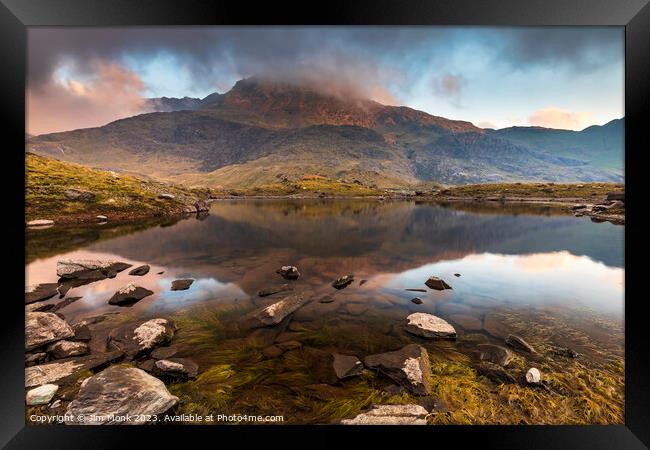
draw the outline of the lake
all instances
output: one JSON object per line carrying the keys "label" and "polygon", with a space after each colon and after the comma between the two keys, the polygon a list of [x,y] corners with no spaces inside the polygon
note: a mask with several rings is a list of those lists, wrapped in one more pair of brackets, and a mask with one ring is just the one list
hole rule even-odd
{"label": "lake", "polygon": [[[161,219],[126,225],[110,224],[28,230],[27,284],[56,282],[56,262],[61,259],[115,259],[135,265],[151,264],[151,271],[143,277],[128,276],[128,269],[115,277],[71,289],[66,297],[83,297],[60,311],[69,322],[109,312],[119,312],[100,324],[103,329],[128,320],[159,317],[172,318],[179,328],[172,342],[180,355],[199,364],[198,379],[167,385],[181,400],[179,410],[184,413],[283,414],[285,423],[332,423],[355,416],[363,407],[375,403],[399,403],[423,401],[396,387],[391,380],[371,371],[334,383],[323,383],[318,355],[336,353],[359,357],[394,350],[414,341],[426,348],[430,356],[436,413],[428,419],[433,423],[623,423],[624,396],[624,227],[573,216],[567,209],[549,206],[486,204],[455,204],[439,205],[409,201],[348,200],[247,200],[214,201],[209,215],[199,218]],[[258,290],[287,283],[311,300],[279,327],[244,331],[238,324],[240,316],[280,300],[287,292],[259,298]],[[475,373],[479,362],[475,346],[485,343],[503,344],[510,332],[521,336],[539,352],[534,357],[518,351],[506,370],[519,382],[502,385]],[[405,317],[414,312],[432,313],[447,320],[457,329],[457,340],[424,340],[403,331]],[[107,304],[114,292],[131,281],[155,292],[129,308]],[[547,383],[545,389],[532,388],[519,381],[531,366],[538,367]],[[265,350],[275,342],[298,341],[302,346],[271,357]],[[297,266],[302,276],[296,281],[283,280],[275,271],[285,264]],[[453,289],[441,291],[430,290],[423,284],[432,274],[445,280]],[[196,280],[187,291],[170,291],[171,282],[181,277]],[[348,273],[356,280],[345,289],[335,290],[330,283]],[[569,348],[579,353],[578,359],[557,354],[557,348]],[[97,341],[90,347],[101,350]]]}

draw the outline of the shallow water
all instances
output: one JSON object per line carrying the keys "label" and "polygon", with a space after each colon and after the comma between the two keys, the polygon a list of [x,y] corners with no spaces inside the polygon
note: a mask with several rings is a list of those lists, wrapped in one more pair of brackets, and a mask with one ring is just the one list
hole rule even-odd
{"label": "shallow water", "polygon": [[[362,381],[345,381],[331,399],[311,398],[302,401],[295,387],[319,385],[315,379],[289,372],[307,371],[294,350],[270,362],[261,355],[261,349],[271,344],[282,330],[248,333],[236,328],[237,316],[280,299],[283,293],[259,299],[257,290],[287,282],[313,300],[294,314],[287,338],[299,340],[305,346],[363,357],[371,353],[392,350],[414,341],[426,346],[433,361],[457,360],[471,368],[475,344],[482,342],[502,343],[507,334],[514,331],[542,350],[557,346],[569,347],[581,353],[580,369],[606,371],[613,360],[622,366],[624,289],[623,227],[574,217],[558,208],[517,205],[507,206],[450,205],[446,207],[422,203],[349,200],[243,200],[215,202],[206,218],[128,227],[93,225],[86,227],[29,231],[28,240],[27,284],[56,281],[56,261],[63,258],[118,259],[135,265],[151,264],[150,273],[143,277],[128,276],[127,270],[112,278],[73,289],[66,295],[83,297],[60,311],[70,322],[113,310],[128,318],[163,316],[175,319],[181,326],[173,342],[182,347],[181,355],[196,360],[202,373],[227,364],[234,372],[224,405],[196,393],[214,389],[218,381],[202,384],[208,376],[174,389],[191,410],[281,410],[292,423],[320,423],[350,416],[357,406],[327,414],[329,403],[352,396]],[[459,336],[456,342],[423,341],[402,331],[405,316],[417,311],[434,313],[455,325]],[[156,292],[129,308],[107,305],[107,301],[115,291],[131,281]],[[454,289],[440,292],[427,289],[423,283],[431,274],[445,279]],[[284,281],[275,271],[282,265],[297,265],[302,275],[297,281]],[[355,282],[340,292],[331,287],[331,281],[345,274],[354,274]],[[171,292],[171,281],[178,278],[195,278],[190,290]],[[235,384],[236,372],[254,369],[260,373],[242,385]],[[363,378],[364,386],[379,392],[388,381]],[[547,371],[559,370],[569,362],[549,360],[543,368]],[[516,373],[531,363],[521,356],[512,367]],[[622,403],[622,385],[614,385],[617,396],[606,401]],[[530,423],[554,422],[545,416],[523,420]],[[522,408],[512,412],[513,423],[519,423]],[[325,294],[335,297],[332,303],[318,302]],[[502,418],[486,418],[479,423],[504,422]],[[580,424],[581,411],[567,422]],[[248,398],[253,385],[257,390],[257,400]],[[410,302],[415,296],[423,300],[421,306]],[[407,288],[426,289],[426,292],[409,292]],[[445,399],[452,409],[455,399]]]}

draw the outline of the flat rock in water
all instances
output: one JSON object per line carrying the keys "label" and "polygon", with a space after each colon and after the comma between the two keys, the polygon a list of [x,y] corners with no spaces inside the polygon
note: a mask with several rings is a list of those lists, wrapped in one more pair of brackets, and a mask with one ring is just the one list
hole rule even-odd
{"label": "flat rock in water", "polygon": [[514,334],[510,334],[505,340],[506,344],[516,349],[527,352],[532,353],[536,353],[533,347],[529,344],[522,338]]}
{"label": "flat rock in water", "polygon": [[74,333],[71,327],[65,321],[55,314],[44,312],[28,312],[26,315],[25,338],[25,346],[27,351],[52,342],[73,337]]}
{"label": "flat rock in water", "polygon": [[327,294],[328,295],[325,295],[319,299],[319,303],[321,303],[325,304],[334,302],[335,298],[331,295]]}
{"label": "flat rock in water", "polygon": [[97,280],[114,277],[118,273],[132,266],[131,264],[115,261],[87,260],[79,260],[65,259],[57,262],[57,276],[66,279],[76,279],[74,278]]}
{"label": "flat rock in water", "polygon": [[423,303],[422,299],[418,297],[416,297],[411,300],[412,303],[417,304],[419,305]]}
{"label": "flat rock in water", "polygon": [[289,296],[277,302],[253,312],[246,317],[246,321],[250,323],[251,326],[256,327],[271,326],[279,324],[282,320],[305,304],[305,300],[302,293],[298,293]]}
{"label": "flat rock in water", "polygon": [[52,358],[59,359],[77,356],[82,356],[88,354],[90,350],[87,344],[80,342],[76,342],[64,340],[60,340],[47,346],[46,351]]}
{"label": "flat rock in water", "polygon": [[81,299],[82,297],[76,296],[78,297],[69,297],[58,303],[52,306],[51,311],[51,312],[55,312]]}
{"label": "flat rock in water", "polygon": [[334,357],[331,353],[318,349],[310,347],[303,347],[302,351],[303,359],[308,366],[311,376],[319,383],[333,384],[337,383],[339,379],[334,369]]}
{"label": "flat rock in water", "polygon": [[343,289],[351,284],[354,280],[354,276],[351,274],[340,277],[332,283],[332,286],[337,289]]}
{"label": "flat rock in water", "polygon": [[430,369],[428,354],[424,347],[414,344],[410,344],[396,351],[367,356],[363,361],[365,366],[371,369],[376,369],[396,382],[410,390],[413,393],[417,395],[427,395],[431,394],[431,387],[429,379]]}
{"label": "flat rock in water", "polygon": [[25,388],[51,383],[62,385],[68,384],[76,380],[76,374],[86,370],[94,370],[105,366],[122,358],[125,353],[118,351],[103,354],[91,355],[80,357],[69,358],[48,363],[25,368]]}
{"label": "flat rock in water", "polygon": [[194,280],[192,279],[180,279],[172,281],[171,289],[172,291],[185,290],[189,289],[189,287],[193,284]]}
{"label": "flat rock in water", "polygon": [[134,276],[142,276],[146,275],[149,271],[151,266],[147,265],[141,265],[131,270],[128,274]]}
{"label": "flat rock in water", "polygon": [[461,274],[457,273],[454,273],[454,276],[457,277],[461,277]]}
{"label": "flat rock in water", "polygon": [[426,425],[426,418],[428,411],[422,406],[415,404],[401,404],[397,405],[379,405],[373,406],[368,411],[361,413],[352,419],[345,419],[340,422],[344,425]]}
{"label": "flat rock in water", "polygon": [[61,293],[58,291],[59,285],[58,283],[45,283],[32,286],[27,286],[25,293],[25,304],[29,304],[49,299]]}
{"label": "flat rock in water", "polygon": [[53,304],[35,303],[31,303],[33,304],[26,305],[25,311],[28,312],[47,312],[53,309],[55,305]]}
{"label": "flat rock in water", "polygon": [[359,359],[354,356],[337,354],[333,354],[334,359],[333,362],[334,371],[339,379],[347,378],[361,374],[363,370],[363,365]]}
{"label": "flat rock in water", "polygon": [[477,317],[468,315],[460,314],[456,314],[449,316],[449,320],[459,325],[464,329],[468,331],[481,331],[483,326],[481,320]]}
{"label": "flat rock in water", "polygon": [[108,344],[109,348],[125,352],[128,359],[133,359],[142,355],[150,351],[159,346],[167,345],[171,341],[176,329],[174,324],[169,320],[161,318],[157,318],[143,322],[139,322],[125,325],[111,330],[108,337]]}
{"label": "flat rock in water", "polygon": [[184,379],[195,378],[198,373],[198,365],[192,361],[184,358],[172,358],[168,359],[163,359],[155,362],[152,371],[156,375],[168,379]]}
{"label": "flat rock in water", "polygon": [[477,346],[479,353],[479,358],[483,361],[489,361],[504,367],[508,365],[512,359],[513,356],[511,351],[504,347],[491,344],[480,344]]}
{"label": "flat rock in water", "polygon": [[431,314],[425,313],[413,313],[406,317],[407,323],[405,328],[407,332],[426,338],[446,338],[453,339],[457,337],[456,330],[447,322],[445,320]]}
{"label": "flat rock in water", "polygon": [[345,308],[346,312],[352,315],[358,316],[364,314],[369,308],[369,306],[361,303],[346,303]]}
{"label": "flat rock in water", "polygon": [[407,288],[404,290],[408,291],[415,292],[428,292],[424,289],[416,288]]}
{"label": "flat rock in water", "polygon": [[272,295],[278,293],[286,291],[289,291],[293,289],[290,285],[286,284],[282,284],[284,285],[272,287],[260,289],[258,292],[258,296],[260,297],[264,297]]}
{"label": "flat rock in water", "polygon": [[153,291],[147,289],[136,285],[131,283],[119,290],[109,299],[108,303],[112,305],[119,305],[132,304],[148,296],[153,294]]}
{"label": "flat rock in water", "polygon": [[[131,421],[127,424],[143,424],[147,422],[147,417],[164,413],[178,403],[178,398],[170,394],[162,381],[137,368],[115,366],[107,369],[91,377],[84,381],[77,396],[69,405],[66,412],[66,424],[74,425],[89,424],[120,424],[119,418],[127,415],[131,416]],[[83,417],[88,418],[89,422],[79,421]],[[96,421],[89,421],[92,416]]]}
{"label": "flat rock in water", "polygon": [[283,278],[291,280],[294,280],[299,278],[300,274],[297,267],[293,266],[282,266],[281,268],[276,271],[276,273],[279,273]]}
{"label": "flat rock in water", "polygon": [[439,290],[452,289],[445,281],[440,278],[433,276],[431,276],[425,283],[428,287],[432,289]]}
{"label": "flat rock in water", "polygon": [[29,390],[26,395],[26,404],[30,406],[41,405],[49,403],[59,389],[59,386],[54,384],[45,384],[33,389]]}
{"label": "flat rock in water", "polygon": [[150,354],[151,358],[158,360],[161,359],[167,359],[177,354],[179,350],[178,346],[168,346],[166,347],[160,347],[153,350]]}

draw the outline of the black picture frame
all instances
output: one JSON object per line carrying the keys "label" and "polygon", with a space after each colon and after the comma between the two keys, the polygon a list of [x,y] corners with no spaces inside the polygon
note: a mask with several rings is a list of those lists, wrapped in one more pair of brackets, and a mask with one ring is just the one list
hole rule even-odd
{"label": "black picture frame", "polygon": [[133,446],[136,442],[201,445],[233,443],[242,436],[259,437],[273,444],[285,442],[288,437],[301,445],[310,445],[319,432],[332,446],[361,432],[364,439],[382,440],[402,434],[416,445],[438,445],[444,439],[457,444],[471,440],[485,448],[546,448],[633,449],[650,447],[650,380],[647,319],[642,310],[645,299],[636,295],[640,291],[643,250],[631,236],[630,230],[640,226],[643,196],[641,175],[643,155],[647,142],[650,95],[650,6],[647,0],[421,0],[330,1],[319,5],[306,2],[301,5],[289,4],[194,0],[0,0],[0,92],[4,134],[5,188],[3,192],[6,214],[3,221],[9,235],[5,245],[7,261],[24,254],[24,154],[17,149],[24,145],[26,53],[27,26],[227,25],[458,25],[525,26],[574,25],[625,26],[625,68],[626,209],[625,252],[625,359],[626,365],[625,426],[464,426],[400,428],[396,427],[292,427],[286,437],[276,435],[287,431],[287,427],[120,427],[52,427],[26,426],[24,419],[24,313],[20,280],[24,280],[24,266],[6,267],[0,356],[3,377],[0,386],[0,444],[10,448],[120,448]]}

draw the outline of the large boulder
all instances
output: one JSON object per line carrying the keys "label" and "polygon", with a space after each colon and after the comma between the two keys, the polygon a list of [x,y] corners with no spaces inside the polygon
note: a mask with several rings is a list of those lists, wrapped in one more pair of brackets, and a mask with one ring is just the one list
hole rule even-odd
{"label": "large boulder", "polygon": [[46,351],[52,358],[59,359],[77,356],[82,356],[91,352],[88,345],[82,342],[76,342],[64,340],[60,340],[47,346]]}
{"label": "large boulder", "polygon": [[273,326],[278,324],[288,316],[304,305],[306,301],[302,293],[298,293],[286,297],[283,299],[266,307],[262,308],[251,313],[243,321],[253,327]]}
{"label": "large boulder", "polygon": [[147,289],[140,286],[130,283],[117,291],[109,300],[108,303],[112,305],[117,305],[132,304],[154,293],[153,291]]}
{"label": "large boulder", "polygon": [[117,273],[131,267],[131,264],[115,261],[87,260],[79,260],[65,259],[57,262],[57,276],[66,279],[85,279],[98,280],[115,277]]}
{"label": "large boulder", "polygon": [[366,366],[371,369],[375,369],[394,380],[397,383],[407,388],[413,393],[417,395],[427,395],[431,394],[431,386],[429,378],[430,372],[429,358],[426,349],[421,346],[414,344],[409,344],[399,350],[385,353],[367,356],[363,361]]}
{"label": "large boulder", "polygon": [[28,312],[26,315],[25,340],[26,350],[31,350],[49,343],[64,339],[70,338],[74,336],[74,331],[65,321],[55,314],[44,312]]}
{"label": "large boulder", "polygon": [[[141,424],[147,423],[147,417],[163,414],[178,403],[178,398],[170,394],[162,381],[137,368],[113,366],[85,380],[82,385],[77,396],[67,407],[65,423],[74,425]],[[128,416],[131,420],[123,420]]]}
{"label": "large boulder", "polygon": [[432,289],[439,290],[452,289],[452,287],[446,283],[443,279],[433,276],[431,276],[425,283],[428,287]]}
{"label": "large boulder", "polygon": [[133,359],[147,353],[157,347],[168,344],[171,341],[176,329],[175,325],[169,320],[161,318],[157,318],[142,322],[138,322],[125,325],[111,330],[108,337],[108,345],[110,349],[123,351],[128,359]]}
{"label": "large boulder", "polygon": [[452,325],[440,318],[431,314],[418,312],[411,314],[407,317],[406,331],[421,337],[428,338],[446,338],[453,339],[457,337],[456,331]]}
{"label": "large boulder", "polygon": [[106,366],[111,363],[120,360],[125,353],[118,351],[108,353],[63,359],[48,363],[25,368],[25,387],[32,387],[50,383],[55,383],[61,385],[68,384],[75,381],[78,373],[88,370],[96,370]]}
{"label": "large boulder", "polygon": [[345,419],[340,422],[344,425],[426,425],[426,418],[428,411],[422,406],[415,404],[402,404],[398,405],[381,405],[373,406],[367,411],[361,413],[352,419]]}

